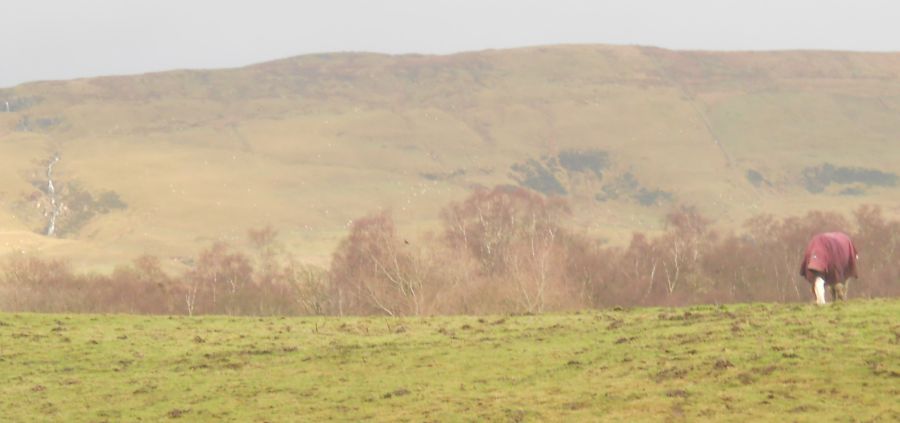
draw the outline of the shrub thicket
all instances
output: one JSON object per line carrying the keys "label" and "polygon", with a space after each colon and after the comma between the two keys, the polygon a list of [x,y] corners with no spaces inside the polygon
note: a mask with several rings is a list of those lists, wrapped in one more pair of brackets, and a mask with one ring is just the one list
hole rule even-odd
{"label": "shrub thicket", "polygon": [[471,313],[531,313],[594,307],[668,305],[757,301],[796,302],[811,299],[807,282],[799,275],[799,263],[808,238],[819,231],[848,231],[860,252],[860,279],[851,283],[851,297],[898,296],[900,285],[900,222],[885,218],[880,208],[864,205],[849,218],[840,214],[814,211],[803,216],[780,218],[765,214],[749,219],[738,233],[719,233],[712,229],[712,222],[690,207],[677,208],[666,216],[666,230],[654,237],[636,232],[626,247],[611,246],[567,228],[568,206],[564,201],[519,188],[503,186],[490,190],[478,190],[461,202],[450,204],[441,212],[442,230],[412,239],[400,237],[388,212],[376,213],[354,221],[346,238],[338,245],[329,270],[303,264],[288,253],[271,227],[250,231],[244,249],[218,241],[199,253],[188,271],[170,275],[157,257],[144,256],[107,274],[73,272],[68,262],[23,255],[9,255],[0,265],[0,309],[8,311],[266,315],[305,314],[358,314],[415,315]]}

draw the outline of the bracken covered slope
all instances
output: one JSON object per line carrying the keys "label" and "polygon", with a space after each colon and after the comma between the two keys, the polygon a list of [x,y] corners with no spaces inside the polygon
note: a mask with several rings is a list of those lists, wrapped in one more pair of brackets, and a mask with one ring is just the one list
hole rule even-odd
{"label": "bracken covered slope", "polygon": [[[350,221],[377,209],[390,208],[403,231],[420,232],[437,227],[439,209],[479,186],[520,185],[570,200],[579,228],[616,243],[626,240],[632,231],[660,229],[661,217],[675,205],[693,205],[725,227],[737,227],[744,218],[761,213],[794,214],[813,209],[848,211],[861,203],[881,204],[890,216],[900,215],[897,182],[900,163],[900,54],[794,51],[725,53],[668,51],[654,48],[587,45],[539,47],[438,56],[393,56],[357,53],[308,55],[235,69],[173,72],[32,83],[0,90],[0,248],[75,258],[85,266],[109,266],[146,252],[172,258],[190,254],[213,239],[239,239],[248,228],[272,224],[293,251],[323,264]],[[47,166],[58,155],[53,171],[54,191],[48,189]],[[46,236],[50,215],[59,214],[53,236]]]}

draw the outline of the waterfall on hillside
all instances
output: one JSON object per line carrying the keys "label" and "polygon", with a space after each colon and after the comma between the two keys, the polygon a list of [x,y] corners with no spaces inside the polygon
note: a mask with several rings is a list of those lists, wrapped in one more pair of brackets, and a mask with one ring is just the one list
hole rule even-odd
{"label": "waterfall on hillside", "polygon": [[50,199],[51,207],[46,235],[49,236],[54,236],[56,228],[56,221],[61,209],[61,205],[57,198],[57,194],[55,188],[52,177],[53,166],[60,160],[59,154],[55,153],[52,159],[49,161],[47,169],[48,189],[48,194]]}

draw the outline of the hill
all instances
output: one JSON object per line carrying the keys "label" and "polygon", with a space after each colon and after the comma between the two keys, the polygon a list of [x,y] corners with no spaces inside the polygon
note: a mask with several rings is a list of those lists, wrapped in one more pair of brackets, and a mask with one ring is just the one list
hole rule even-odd
{"label": "hill", "polygon": [[192,421],[290,421],[294,420],[449,421],[467,420],[490,421],[818,421],[823,420],[897,421],[900,413],[896,399],[900,362],[898,351],[900,300],[867,300],[826,307],[792,304],[760,304],[588,311],[574,314],[408,318],[298,318],[174,317],[19,314],[0,314],[0,378],[0,414],[8,421],[119,421],[185,419]]}
{"label": "hill", "polygon": [[[390,208],[403,230],[420,232],[434,227],[443,206],[464,197],[473,187],[513,183],[570,200],[578,228],[620,244],[635,230],[660,230],[663,215],[675,205],[693,205],[728,229],[756,214],[800,214],[811,209],[848,211],[859,204],[881,204],[890,218],[900,215],[897,180],[900,169],[900,54],[811,51],[761,52],[679,52],[654,48],[586,45],[540,47],[438,56],[349,53],[308,55],[235,69],[182,71],[32,83],[0,90],[0,248],[29,251],[53,257],[74,257],[81,266],[104,268],[147,252],[177,261],[214,239],[241,240],[248,228],[273,225],[291,249],[310,261],[324,263],[351,221],[375,209]],[[47,170],[52,161],[55,191],[48,190]],[[53,236],[46,236],[52,214],[59,215]]]}

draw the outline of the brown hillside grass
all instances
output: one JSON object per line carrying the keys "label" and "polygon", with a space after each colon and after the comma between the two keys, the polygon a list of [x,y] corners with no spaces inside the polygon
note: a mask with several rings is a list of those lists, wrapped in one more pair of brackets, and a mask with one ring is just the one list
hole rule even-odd
{"label": "brown hillside grass", "polygon": [[[888,218],[900,217],[896,186],[875,186],[861,182],[833,183],[817,194],[804,188],[803,170],[825,165],[900,174],[896,134],[900,132],[900,55],[891,53],[797,52],[726,53],[669,51],[650,48],[598,46],[549,46],[442,56],[355,54],[328,54],[297,57],[237,69],[170,72],[27,84],[0,90],[0,99],[13,101],[16,110],[0,113],[0,224],[5,250],[69,258],[75,268],[108,271],[142,254],[160,256],[165,264],[206,247],[212,240],[238,241],[247,227],[276,226],[287,249],[305,261],[327,266],[350,221],[370,210],[391,209],[399,232],[436,231],[441,206],[463,199],[474,188],[517,183],[513,167],[531,161],[546,162],[567,151],[603,151],[611,160],[601,176],[557,170],[578,230],[626,247],[634,231],[661,234],[666,212],[681,204],[692,204],[724,231],[740,229],[738,224],[760,213],[783,217],[819,210],[846,213],[864,204],[880,205]],[[66,242],[32,236],[46,225],[46,211],[33,206],[45,163],[58,152],[57,182],[95,195],[113,190],[129,207],[94,216],[65,234]],[[672,197],[649,206],[627,195],[598,202],[596,195],[628,174],[647,192],[665,192]],[[747,176],[751,170],[763,179],[757,186]]]}

